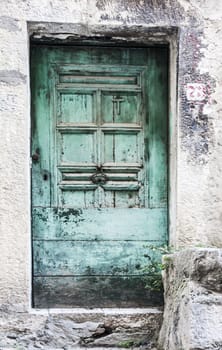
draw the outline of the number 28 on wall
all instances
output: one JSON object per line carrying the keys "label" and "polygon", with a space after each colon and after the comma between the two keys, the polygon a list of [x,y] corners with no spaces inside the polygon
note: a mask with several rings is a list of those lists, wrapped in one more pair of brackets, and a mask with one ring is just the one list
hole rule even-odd
{"label": "number 28 on wall", "polygon": [[206,86],[205,84],[197,83],[190,83],[186,85],[186,96],[188,101],[202,101],[205,99],[206,95]]}

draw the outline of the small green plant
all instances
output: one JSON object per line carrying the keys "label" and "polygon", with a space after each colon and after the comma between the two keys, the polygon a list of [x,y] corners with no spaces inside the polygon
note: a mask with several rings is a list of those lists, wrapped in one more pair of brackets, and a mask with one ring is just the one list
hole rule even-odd
{"label": "small green plant", "polygon": [[133,346],[134,345],[134,341],[132,340],[129,340],[121,342],[119,344],[120,347],[125,348],[129,348]]}
{"label": "small green plant", "polygon": [[140,341],[130,340],[125,340],[127,341],[123,341],[118,344],[119,347],[126,348],[130,348],[136,346],[140,346],[141,344],[141,342]]}
{"label": "small green plant", "polygon": [[163,291],[162,275],[162,271],[166,269],[169,265],[171,263],[171,259],[168,255],[164,258],[164,262],[162,262],[162,256],[167,254],[167,255],[172,253],[172,249],[166,245],[162,246],[154,246],[150,245],[145,247],[151,251],[151,254],[144,254],[144,258],[145,257],[148,259],[148,263],[142,268],[142,272],[144,275],[145,288],[149,289],[151,291]]}

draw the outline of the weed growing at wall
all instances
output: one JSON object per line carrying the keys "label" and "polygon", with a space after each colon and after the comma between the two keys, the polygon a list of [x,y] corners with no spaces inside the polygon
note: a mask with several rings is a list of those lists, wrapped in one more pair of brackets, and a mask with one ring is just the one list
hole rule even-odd
{"label": "weed growing at wall", "polygon": [[[171,261],[171,259],[168,255],[173,253],[172,248],[167,246],[168,245],[160,246],[156,246],[148,245],[150,246],[145,246],[154,254],[144,254],[144,257],[148,260],[146,265],[141,269],[144,276],[143,278],[145,283],[145,288],[149,289],[151,291],[163,291],[162,272],[164,270],[168,267]],[[163,258],[164,255],[167,255],[164,257],[164,261]]]}

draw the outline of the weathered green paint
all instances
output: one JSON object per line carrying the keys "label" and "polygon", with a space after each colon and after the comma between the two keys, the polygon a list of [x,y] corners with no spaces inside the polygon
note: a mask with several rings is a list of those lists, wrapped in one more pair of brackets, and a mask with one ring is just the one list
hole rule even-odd
{"label": "weathered green paint", "polygon": [[65,308],[69,305],[69,307],[89,307],[132,307],[155,306],[163,303],[163,297],[161,292],[153,292],[145,289],[143,280],[137,276],[101,276],[79,276],[38,277],[34,278],[34,289],[39,292],[34,294],[34,303],[37,308],[51,308],[55,307],[55,302],[58,307]]}
{"label": "weathered green paint", "polygon": [[[33,240],[75,240],[82,241],[86,239],[89,241],[102,241],[106,240],[119,241],[150,241],[154,240],[165,243],[166,238],[167,216],[166,208],[156,208],[148,210],[144,208],[137,208],[131,209],[131,215],[128,214],[128,210],[124,208],[101,208],[100,210],[90,209],[74,209],[37,207],[33,209]],[[157,221],[159,229],[156,229]]]}
{"label": "weathered green paint", "polygon": [[[89,275],[122,275],[124,276],[141,274],[140,268],[146,263],[150,262],[144,255],[148,255],[153,259],[154,252],[144,246],[144,241],[134,242],[136,241],[114,241],[110,242],[110,240],[102,241],[94,241],[86,240],[82,241],[72,240],[45,240],[43,241],[34,241],[34,266],[35,276],[55,276],[59,275],[66,276],[75,275],[73,276]],[[152,244],[160,243],[153,241]]]}
{"label": "weathered green paint", "polygon": [[33,156],[32,173],[32,189],[33,271],[34,305],[39,307],[78,306],[134,306],[155,304],[160,297],[145,290],[140,269],[147,263],[144,253],[154,254],[144,246],[151,244],[164,245],[167,241],[167,58],[167,48],[80,47],[51,47],[37,46],[32,48],[31,65],[32,79],[32,152]]}
{"label": "weathered green paint", "polygon": [[149,79],[147,79],[149,95],[149,126],[148,130],[149,140],[149,162],[147,163],[149,175],[149,207],[166,207],[167,199],[167,184],[168,186],[167,177],[167,152],[168,150],[166,146],[168,142],[168,120],[167,116],[168,106],[168,97],[167,80],[168,72],[165,65],[167,60],[166,55],[158,54],[158,51],[152,50],[150,53],[150,68]]}

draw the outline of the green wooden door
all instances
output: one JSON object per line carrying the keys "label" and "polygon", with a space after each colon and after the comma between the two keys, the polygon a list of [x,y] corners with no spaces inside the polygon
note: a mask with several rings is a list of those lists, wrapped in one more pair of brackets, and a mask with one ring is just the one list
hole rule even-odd
{"label": "green wooden door", "polygon": [[144,288],[144,282],[142,268],[148,262],[144,254],[154,254],[145,246],[166,244],[167,240],[167,64],[168,48],[83,47],[41,46],[32,46],[31,59],[32,102],[32,215],[33,255],[33,303],[35,307],[131,307],[157,304],[161,302],[161,296]]}

